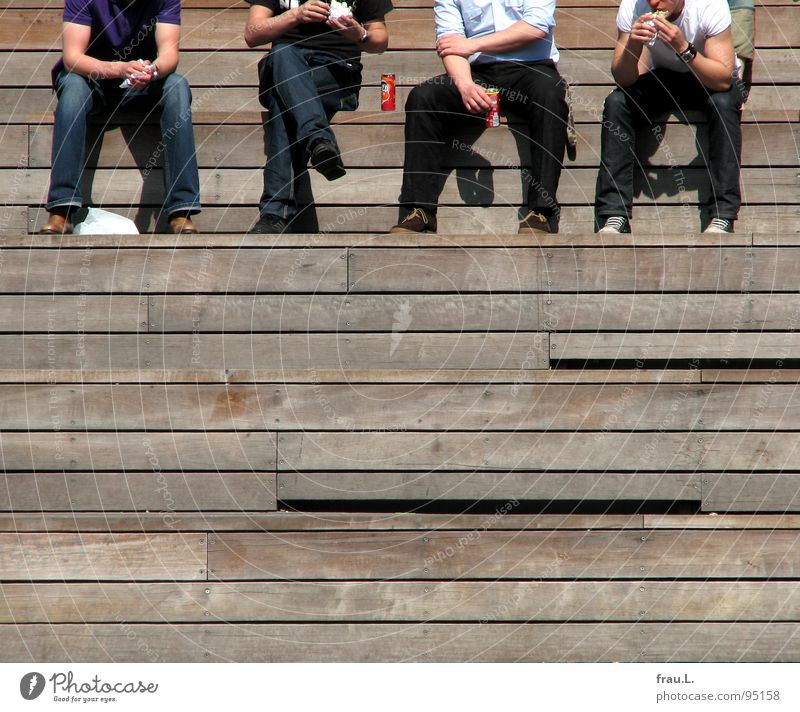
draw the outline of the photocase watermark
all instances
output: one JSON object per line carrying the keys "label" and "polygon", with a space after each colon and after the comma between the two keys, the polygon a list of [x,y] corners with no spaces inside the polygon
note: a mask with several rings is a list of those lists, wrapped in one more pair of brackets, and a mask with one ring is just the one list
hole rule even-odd
{"label": "photocase watermark", "polygon": [[141,442],[144,449],[144,454],[150,466],[151,470],[156,476],[157,485],[156,490],[160,495],[165,505],[158,511],[162,516],[162,522],[167,526],[174,528],[178,521],[175,515],[175,500],[170,490],[169,485],[161,468],[158,456],[154,450],[150,438],[144,437]]}

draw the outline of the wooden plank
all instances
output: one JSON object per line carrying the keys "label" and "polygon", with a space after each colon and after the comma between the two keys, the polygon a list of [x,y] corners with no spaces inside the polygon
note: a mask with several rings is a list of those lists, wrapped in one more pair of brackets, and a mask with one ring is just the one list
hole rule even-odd
{"label": "wooden plank", "polygon": [[407,621],[433,622],[464,621],[533,623],[538,622],[610,622],[679,621],[791,622],[800,617],[800,585],[795,581],[755,582],[742,581],[664,582],[583,582],[501,581],[488,584],[481,582],[339,582],[327,584],[294,582],[245,583],[45,584],[5,584],[0,587],[0,624],[124,622],[128,623],[191,622],[336,622],[355,621],[378,622]]}
{"label": "wooden plank", "polygon": [[746,475],[725,473],[704,476],[702,490],[702,507],[703,511],[782,512],[800,511],[800,475],[792,473]]}
{"label": "wooden plank", "polygon": [[[243,30],[246,14],[243,9],[236,8],[222,13],[214,9],[187,9],[182,14],[181,45],[188,49],[240,49],[244,47]],[[615,23],[616,10],[612,8],[581,7],[577,8],[560,8],[556,13],[556,41],[559,46],[574,48],[612,48],[616,38]],[[49,49],[60,47],[61,11],[48,9],[36,10],[4,10],[4,22],[0,34],[0,47],[16,49]],[[387,21],[392,47],[396,49],[432,49],[434,41],[433,16],[429,9],[411,9],[399,8],[388,14]],[[766,10],[758,9],[756,15],[759,31],[759,45],[766,47],[792,47],[800,44],[800,30],[796,29],[794,10],[791,6],[785,7],[775,6]]]}
{"label": "wooden plank", "polygon": [[148,330],[148,300],[135,296],[99,295],[43,295],[27,294],[22,296],[8,295],[0,296],[0,332],[90,332],[94,331],[111,332],[142,332]]}
{"label": "wooden plank", "polygon": [[594,385],[568,384],[447,384],[365,384],[355,388],[353,384],[269,385],[230,384],[210,385],[147,384],[61,385],[54,384],[0,385],[0,420],[6,429],[55,430],[106,430],[111,422],[118,430],[272,430],[443,431],[448,429],[491,431],[568,430],[601,431],[657,430],[666,431],[703,430],[799,430],[800,391],[794,386],[667,384],[639,384],[639,371],[630,371],[628,383]]}
{"label": "wooden plank", "polygon": [[211,369],[250,369],[260,364],[269,365],[273,373],[281,371],[283,363],[291,371],[310,369],[335,370],[345,375],[349,370],[387,369],[392,370],[441,369],[539,369],[548,367],[548,339],[546,334],[519,332],[514,334],[405,334],[399,342],[393,334],[292,335],[232,334],[74,336],[70,335],[20,336],[0,335],[0,367],[4,369],[91,370],[107,371],[141,369],[140,378],[147,378],[146,371],[170,369],[200,371]]}
{"label": "wooden plank", "polygon": [[401,662],[424,661],[431,662],[644,662],[702,661],[707,662],[796,662],[800,660],[800,625],[793,623],[739,623],[566,624],[328,624],[174,625],[117,623],[88,625],[84,624],[8,626],[0,631],[4,644],[0,654],[2,661],[51,663],[76,662]]}
{"label": "wooden plank", "polygon": [[0,579],[5,581],[52,580],[70,581],[131,580],[141,581],[165,579],[169,581],[184,580],[204,580],[206,576],[206,537],[201,534],[187,537],[179,534],[57,534],[0,534]]}
{"label": "wooden plank", "polygon": [[766,529],[770,530],[785,529],[800,529],[800,515],[786,514],[721,514],[711,513],[694,515],[644,515],[645,527],[649,529]]}
{"label": "wooden plank", "polygon": [[567,471],[695,471],[700,465],[706,446],[692,433],[462,433],[449,432],[425,434],[405,432],[363,433],[316,433],[283,433],[278,437],[279,471],[353,471],[400,470],[429,472],[436,471],[464,471],[469,472],[523,470],[562,472]]}
{"label": "wooden plank", "polygon": [[[396,204],[402,181],[402,168],[392,169],[353,169],[348,171],[348,178],[330,183],[314,171],[310,175],[312,192],[318,203],[348,205],[363,203],[377,205]],[[462,169],[449,173],[441,197],[441,203],[485,207],[491,205],[516,205],[521,203],[524,181],[519,170],[509,168],[484,171]],[[84,173],[85,199],[101,203],[127,205],[133,203],[156,205],[163,199],[162,171],[155,168],[145,177],[136,169],[98,169]],[[677,172],[667,166],[636,173],[635,192],[638,202],[648,204],[656,202],[689,206],[705,200],[708,180],[705,168],[687,168]],[[201,190],[205,203],[212,205],[233,205],[256,204],[263,188],[261,172],[248,169],[200,169]],[[743,200],[747,203],[800,203],[800,179],[792,168],[744,168],[741,173]],[[45,169],[10,170],[1,169],[0,180],[19,182],[17,203],[44,203],[50,172]],[[594,192],[597,169],[567,168],[562,172],[558,196],[562,203],[583,205]],[[684,209],[683,219],[672,231],[697,232],[696,210]],[[309,202],[310,196],[301,194],[303,204]],[[334,223],[325,232],[344,226]]]}
{"label": "wooden plank", "polygon": [[29,228],[28,215],[28,209],[24,206],[18,206],[2,205],[0,208],[0,240],[4,243],[8,235],[13,234],[23,234],[27,232]]}
{"label": "wooden plank", "polygon": [[[524,250],[520,249],[469,249],[447,248],[407,250],[395,248],[380,249],[354,248],[350,251],[350,280],[352,292],[436,291],[541,291],[545,292],[668,291],[738,291],[781,290],[774,275],[778,260],[776,254],[762,253],[756,261],[751,252],[741,248],[705,249],[703,248],[637,248]],[[781,250],[780,261],[791,264],[800,254]],[[575,339],[589,338],[575,333]]]}
{"label": "wooden plank", "polygon": [[164,471],[175,471],[189,473],[196,471],[273,471],[275,467],[275,447],[271,434],[262,432],[212,433],[163,433],[99,432],[85,433],[61,431],[54,433],[0,432],[0,460],[4,471],[67,472],[124,470],[129,471],[149,471],[157,476]]}
{"label": "wooden plank", "polygon": [[700,476],[597,473],[566,474],[556,473],[471,473],[467,475],[443,472],[429,473],[281,473],[278,479],[278,493],[283,502],[325,501],[434,501],[491,501],[496,500],[565,501],[700,501]]}
{"label": "wooden plank", "polygon": [[629,578],[640,580],[655,578],[678,578],[687,579],[795,577],[800,567],[793,553],[800,539],[797,531],[688,531],[500,532],[472,532],[373,532],[359,536],[319,532],[287,533],[278,537],[264,533],[216,533],[209,542],[209,576],[211,580],[336,579],[484,579],[511,578],[562,579],[567,578]]}
{"label": "wooden plank", "polygon": [[[7,167],[21,168],[29,165],[27,131],[25,126],[0,126],[0,166]],[[4,202],[14,202],[12,189],[12,195],[6,195]],[[11,197],[11,201],[7,200]]]}
{"label": "wooden plank", "polygon": [[745,383],[749,382],[774,384],[775,383],[800,383],[800,370],[775,366],[773,369],[761,369],[757,368],[749,369],[702,369],[701,377],[703,383]]}
{"label": "wooden plank", "polygon": [[168,384],[172,383],[215,384],[272,383],[276,384],[299,383],[346,383],[354,385],[376,383],[447,383],[451,384],[478,383],[486,385],[499,384],[554,383],[590,383],[603,384],[620,383],[629,384],[634,380],[638,383],[700,383],[700,369],[645,369],[627,370],[561,369],[555,370],[469,369],[419,369],[415,370],[385,369],[381,370],[359,369],[250,369],[202,369],[172,370],[150,369],[145,370],[115,369],[106,371],[70,369],[61,369],[52,372],[42,369],[15,370],[11,369],[0,370],[0,383],[81,383],[136,383]]}
{"label": "wooden plank", "polygon": [[768,359],[782,361],[800,357],[800,337],[794,332],[737,333],[726,333],[691,334],[673,333],[640,334],[630,333],[625,334],[611,333],[595,334],[563,333],[551,336],[551,354],[554,359],[581,360],[589,359],[610,360],[626,360],[719,359],[723,360],[736,359]]}
{"label": "wooden plank", "polygon": [[97,513],[0,513],[0,531],[22,532],[31,531],[80,531],[84,532],[133,531],[285,531],[326,530],[335,531],[461,529],[501,530],[606,529],[642,529],[643,515],[576,515],[572,514],[530,515],[504,514],[498,506],[493,512],[485,514],[420,514],[411,512],[383,513],[315,512],[311,513],[279,511],[273,512],[205,512],[195,513],[175,512],[166,523],[162,513],[141,512],[134,515],[109,512]]}
{"label": "wooden plank", "polygon": [[[340,249],[298,250],[269,249],[264,250],[206,249],[151,250],[147,249],[114,250],[86,249],[82,251],[38,250],[34,253],[26,250],[15,250],[4,255],[5,267],[1,288],[5,292],[80,292],[84,295],[91,292],[133,292],[138,294],[152,292],[225,292],[293,289],[299,291],[341,291],[346,281],[347,268],[344,251]],[[280,282],[274,277],[281,274]]]}
{"label": "wooden plank", "polygon": [[199,298],[179,295],[152,296],[150,300],[150,329],[156,332],[215,331],[325,331],[348,332],[389,331],[399,335],[406,331],[496,331],[517,329],[535,331],[540,329],[538,298],[534,295],[412,295],[393,296],[352,294],[344,296],[294,295],[258,296],[210,295]]}
{"label": "wooden plank", "polygon": [[[260,128],[249,125],[232,125],[214,126],[201,125],[194,128],[200,167],[261,168],[265,162],[264,134]],[[344,125],[336,129],[337,140],[347,168],[398,167],[403,165],[405,145],[402,126]],[[456,168],[517,165],[528,162],[520,159],[515,137],[520,138],[521,127],[504,125],[493,131],[485,131],[479,136],[466,132],[448,142],[443,165]],[[88,143],[92,147],[87,164],[91,167],[128,168],[147,163],[160,138],[160,130],[153,125],[130,130],[111,130],[100,136],[93,133]],[[642,133],[638,155],[643,164],[656,166],[685,165],[705,165],[705,151],[698,152],[698,145],[707,146],[707,126],[669,124],[661,135],[664,140],[659,144],[654,134]],[[742,166],[791,166],[792,156],[800,140],[800,125],[774,123],[761,125],[747,124],[743,126]],[[570,161],[569,166],[596,166],[600,149],[600,126],[596,124],[578,124],[577,129],[579,140],[576,161]],[[30,131],[30,167],[49,167],[51,162],[52,126],[31,126]],[[163,164],[159,155],[157,165]],[[1,165],[18,165],[6,162]]]}
{"label": "wooden plank", "polygon": [[322,299],[318,296],[294,295],[268,296],[210,295],[201,297],[184,295],[154,296],[150,298],[150,330],[157,332],[220,331],[365,331],[524,330],[677,330],[686,331],[736,328],[741,331],[783,328],[800,309],[800,298],[791,294],[708,295],[693,294],[605,294],[601,301],[591,295],[488,295],[460,294],[456,296],[435,294],[371,295],[366,294],[332,295]]}
{"label": "wooden plank", "polygon": [[[593,209],[587,206],[562,208],[559,234],[547,238],[551,243],[566,236],[589,244],[610,246],[651,245],[677,245],[719,243],[722,238],[697,234],[701,227],[700,210],[694,213],[695,222],[689,232],[665,233],[665,227],[686,221],[686,208],[678,205],[652,206],[639,204],[632,220],[634,235],[591,235],[594,225]],[[384,234],[385,246],[429,246],[455,235],[479,245],[494,244],[501,235],[506,241],[516,234],[519,223],[519,209],[511,206],[482,208],[462,206],[452,207],[444,205],[439,208],[439,235],[403,236]],[[306,208],[293,228],[299,232],[320,233],[304,240],[315,239],[320,246],[343,239],[337,235],[363,232],[372,233],[369,237],[361,235],[361,239],[375,239],[374,233],[384,231],[397,222],[398,210],[394,207],[359,206],[346,209],[334,207],[318,206],[315,211]],[[726,245],[751,245],[751,231],[793,232],[800,229],[800,207],[793,205],[762,205],[742,208],[736,227],[737,233],[725,236]],[[244,232],[252,226],[259,215],[254,205],[247,207],[209,207],[197,216],[196,223],[203,233],[228,233],[232,230]],[[156,211],[114,205],[107,208],[135,220],[140,231],[147,233],[155,227]],[[23,218],[13,234],[41,229],[48,219],[44,209],[31,208],[27,223]],[[290,234],[276,237],[260,236],[265,243],[285,246],[296,244],[302,238]],[[120,240],[109,236],[92,236],[99,246]],[[37,237],[42,246],[59,243],[60,238]],[[251,245],[254,237],[236,235],[243,246]],[[173,236],[152,235],[147,238],[155,241],[174,240]],[[158,225],[159,230],[167,232],[162,218]],[[71,239],[80,245],[83,238],[75,236]],[[525,244],[531,244],[530,238],[525,238]],[[34,238],[19,236],[17,240]]]}
{"label": "wooden plank", "polygon": [[228,473],[182,473],[178,474],[157,472],[131,473],[39,473],[0,474],[0,511],[22,512],[27,511],[159,511],[167,523],[173,522],[176,511],[229,510],[274,510],[276,506],[275,474],[266,472]]}

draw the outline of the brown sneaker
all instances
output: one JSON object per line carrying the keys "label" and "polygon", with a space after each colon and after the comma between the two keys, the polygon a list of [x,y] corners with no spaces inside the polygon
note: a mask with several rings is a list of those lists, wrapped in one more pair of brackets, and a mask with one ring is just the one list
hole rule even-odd
{"label": "brown sneaker", "polygon": [[190,217],[186,215],[175,215],[169,219],[169,227],[171,234],[179,235],[182,234],[198,234],[198,230],[194,225]]}
{"label": "brown sneaker", "polygon": [[518,234],[547,234],[552,232],[548,219],[541,213],[530,210],[519,224]]}
{"label": "brown sneaker", "polygon": [[50,214],[47,224],[39,230],[39,234],[48,235],[64,235],[73,233],[73,224],[68,214],[64,214],[54,212]]}
{"label": "brown sneaker", "polygon": [[390,233],[436,233],[437,229],[437,222],[436,217],[423,208],[414,208],[400,223],[390,228]]}

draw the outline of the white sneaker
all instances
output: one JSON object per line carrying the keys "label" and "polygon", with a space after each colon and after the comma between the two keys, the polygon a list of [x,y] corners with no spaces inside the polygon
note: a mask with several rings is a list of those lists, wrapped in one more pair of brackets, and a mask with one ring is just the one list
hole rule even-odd
{"label": "white sneaker", "polygon": [[626,234],[631,232],[628,218],[624,216],[611,216],[606,218],[603,227],[598,231],[599,233],[622,234]]}
{"label": "white sneaker", "polygon": [[733,221],[725,218],[713,218],[703,233],[734,233]]}

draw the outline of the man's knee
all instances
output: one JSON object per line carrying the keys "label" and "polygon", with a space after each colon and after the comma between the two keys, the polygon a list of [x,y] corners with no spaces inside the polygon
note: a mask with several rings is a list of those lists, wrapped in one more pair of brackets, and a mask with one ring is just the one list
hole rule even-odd
{"label": "man's knee", "polygon": [[182,74],[173,73],[165,77],[162,95],[162,101],[165,105],[168,103],[180,107],[186,107],[191,105],[192,97],[191,90],[188,82]]}
{"label": "man's knee", "polygon": [[614,89],[606,98],[604,104],[603,115],[605,119],[617,117],[625,113],[629,110],[629,98],[627,94],[620,89]]}
{"label": "man's knee", "polygon": [[92,91],[89,79],[81,75],[66,72],[59,76],[57,83],[58,107],[60,111],[76,111],[87,110],[91,107],[92,101]]}
{"label": "man's knee", "polygon": [[280,44],[271,48],[267,61],[273,72],[279,75],[282,70],[286,69],[295,74],[299,62],[307,68],[308,65],[301,49],[294,45],[290,44]]}
{"label": "man's knee", "polygon": [[734,85],[727,91],[715,92],[709,95],[708,103],[709,109],[720,114],[738,112],[741,104],[741,91]]}
{"label": "man's knee", "polygon": [[440,79],[437,77],[432,80],[427,81],[414,87],[409,94],[406,101],[406,111],[409,112],[431,110],[436,110],[440,103],[438,98],[443,87],[442,83],[437,83]]}

